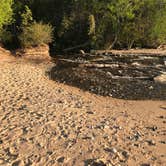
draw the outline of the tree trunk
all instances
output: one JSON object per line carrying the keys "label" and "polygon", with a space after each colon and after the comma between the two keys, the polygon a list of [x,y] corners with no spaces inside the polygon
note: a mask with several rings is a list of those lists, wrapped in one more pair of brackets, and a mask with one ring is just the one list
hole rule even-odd
{"label": "tree trunk", "polygon": [[117,36],[117,34],[113,42],[108,48],[108,50],[111,50],[117,41],[118,37]]}

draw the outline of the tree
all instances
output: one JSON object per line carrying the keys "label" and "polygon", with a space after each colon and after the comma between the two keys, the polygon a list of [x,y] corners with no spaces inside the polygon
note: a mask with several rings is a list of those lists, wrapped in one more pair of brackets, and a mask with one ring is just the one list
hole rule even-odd
{"label": "tree", "polygon": [[12,8],[13,0],[1,0],[0,3],[0,29],[5,25],[7,25],[11,23],[12,19],[12,15],[13,13]]}
{"label": "tree", "polygon": [[163,1],[158,1],[157,6],[158,10],[156,10],[156,13],[153,18],[154,21],[152,23],[152,28],[150,30],[150,37],[152,41],[152,45],[155,47],[161,44],[166,44],[166,0],[161,0]]}

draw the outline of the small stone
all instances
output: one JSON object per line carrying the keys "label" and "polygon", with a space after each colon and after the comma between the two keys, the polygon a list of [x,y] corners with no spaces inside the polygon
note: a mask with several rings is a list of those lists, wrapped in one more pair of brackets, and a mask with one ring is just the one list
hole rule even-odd
{"label": "small stone", "polygon": [[23,165],[23,162],[22,164],[20,160],[16,161],[15,160],[12,164],[12,166],[19,166]]}
{"label": "small stone", "polygon": [[11,147],[10,147],[9,151],[11,155],[17,155],[18,153],[15,147],[13,146]]}
{"label": "small stone", "polygon": [[80,54],[85,55],[85,51],[84,50],[80,50]]}
{"label": "small stone", "polygon": [[156,145],[155,141],[151,140],[147,140],[148,145],[152,146]]}
{"label": "small stone", "polygon": [[122,155],[126,158],[130,157],[129,156],[128,152],[124,151],[123,150]]}
{"label": "small stone", "polygon": [[110,128],[107,124],[106,126],[105,124],[104,129],[109,129]]}
{"label": "small stone", "polygon": [[150,166],[150,164],[144,163],[142,164],[140,165],[142,166]]}
{"label": "small stone", "polygon": [[149,87],[150,91],[151,90],[155,88],[152,86]]}
{"label": "small stone", "polygon": [[94,114],[94,112],[90,111],[85,112],[88,114]]}
{"label": "small stone", "polygon": [[60,163],[63,163],[65,158],[66,157],[61,156],[63,157],[60,157],[56,160]]}
{"label": "small stone", "polygon": [[115,154],[118,152],[116,148],[111,148],[111,152]]}
{"label": "small stone", "polygon": [[139,66],[141,65],[137,62],[133,62],[132,65],[133,66]]}
{"label": "small stone", "polygon": [[0,144],[4,143],[3,142],[0,138]]}
{"label": "small stone", "polygon": [[161,144],[166,144],[166,141],[160,141]]}

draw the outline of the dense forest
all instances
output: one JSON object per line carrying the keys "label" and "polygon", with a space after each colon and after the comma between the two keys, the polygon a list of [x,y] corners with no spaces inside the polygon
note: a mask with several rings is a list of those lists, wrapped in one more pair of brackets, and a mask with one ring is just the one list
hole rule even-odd
{"label": "dense forest", "polygon": [[63,51],[72,47],[87,49],[109,49],[114,48],[119,49],[140,47],[155,48],[160,45],[166,43],[166,0],[104,0],[100,1],[94,0],[20,0],[0,0],[0,41],[2,44],[11,48],[35,46],[44,43],[49,43],[51,47],[58,51]]}

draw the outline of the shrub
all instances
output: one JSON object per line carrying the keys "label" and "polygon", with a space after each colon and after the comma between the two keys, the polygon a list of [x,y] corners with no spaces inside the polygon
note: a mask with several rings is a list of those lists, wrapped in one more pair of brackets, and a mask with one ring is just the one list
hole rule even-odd
{"label": "shrub", "polygon": [[31,23],[33,20],[32,13],[28,6],[26,5],[25,7],[25,11],[21,14],[22,26],[28,26],[30,22]]}
{"label": "shrub", "polygon": [[5,29],[1,29],[0,32],[0,43],[4,44],[2,45],[7,45],[12,42],[12,37],[13,37],[11,32]]}
{"label": "shrub", "polygon": [[24,47],[39,46],[43,44],[48,44],[52,42],[53,36],[53,30],[52,26],[48,24],[38,23],[35,22],[28,26],[24,27],[23,26],[23,30],[19,38],[22,46]]}

